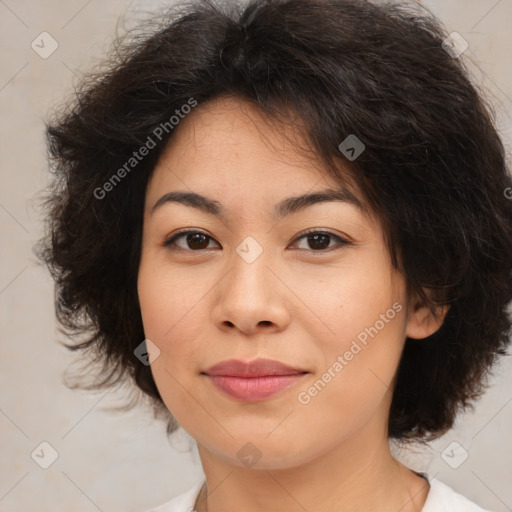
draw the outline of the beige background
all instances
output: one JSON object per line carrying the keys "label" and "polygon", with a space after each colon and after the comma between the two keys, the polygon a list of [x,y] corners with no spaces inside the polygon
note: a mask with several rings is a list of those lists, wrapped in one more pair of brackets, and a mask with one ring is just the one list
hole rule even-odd
{"label": "beige background", "polygon": [[[43,122],[52,108],[71,92],[75,73],[87,70],[105,52],[113,38],[118,17],[126,11],[141,8],[148,11],[164,2],[122,2],[118,0],[26,1],[0,0],[0,35],[2,62],[0,69],[0,210],[1,250],[0,283],[1,366],[0,429],[0,511],[140,512],[188,488],[202,473],[196,451],[186,452],[189,439],[183,434],[169,444],[162,424],[154,422],[150,413],[142,408],[128,414],[115,414],[101,409],[118,401],[114,393],[94,395],[67,389],[62,382],[63,371],[72,358],[56,341],[52,283],[45,270],[38,266],[30,249],[42,231],[34,196],[47,182]],[[486,508],[499,512],[512,511],[512,361],[504,359],[490,390],[473,411],[460,418],[455,429],[429,447],[401,457],[414,469],[428,472]],[[509,154],[512,134],[511,0],[424,0],[423,5],[432,9],[452,31],[458,31],[470,44],[463,57],[474,61],[475,80],[485,88],[496,108],[498,122]],[[40,468],[29,456],[42,441],[51,443],[59,457],[47,470]],[[31,42],[44,30],[58,42],[58,49],[45,60],[31,49]],[[453,441],[464,447],[469,456],[458,469],[451,468],[441,454]],[[456,460],[463,451],[457,446],[444,452]]]}

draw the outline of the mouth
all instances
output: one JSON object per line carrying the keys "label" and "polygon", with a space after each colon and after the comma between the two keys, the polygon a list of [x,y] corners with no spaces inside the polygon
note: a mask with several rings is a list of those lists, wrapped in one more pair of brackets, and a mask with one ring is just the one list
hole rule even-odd
{"label": "mouth", "polygon": [[243,378],[245,377],[222,376],[216,376],[206,375],[217,389],[233,398],[245,401],[258,401],[266,399],[291,386],[303,377],[305,373],[299,374],[275,376],[255,377]]}
{"label": "mouth", "polygon": [[297,383],[309,372],[300,368],[294,368],[277,361],[265,359],[258,359],[251,362],[232,360],[222,362],[200,373],[208,378],[217,390],[232,398],[244,401],[260,401],[270,397]]}

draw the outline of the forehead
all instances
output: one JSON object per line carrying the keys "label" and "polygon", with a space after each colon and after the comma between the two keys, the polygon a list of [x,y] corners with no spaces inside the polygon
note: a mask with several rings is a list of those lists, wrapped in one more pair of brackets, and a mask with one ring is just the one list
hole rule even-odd
{"label": "forehead", "polygon": [[[235,188],[255,192],[266,188],[274,192],[285,191],[303,193],[309,188],[337,188],[343,182],[328,173],[325,164],[312,148],[304,134],[304,126],[298,118],[291,113],[282,123],[270,117],[249,102],[236,97],[224,96],[200,105],[184,118],[175,129],[155,168],[150,184],[151,189],[175,186],[186,186],[192,189],[203,188],[223,194],[228,193]],[[351,183],[349,172],[345,172],[344,185]],[[356,192],[353,186],[347,187]]]}

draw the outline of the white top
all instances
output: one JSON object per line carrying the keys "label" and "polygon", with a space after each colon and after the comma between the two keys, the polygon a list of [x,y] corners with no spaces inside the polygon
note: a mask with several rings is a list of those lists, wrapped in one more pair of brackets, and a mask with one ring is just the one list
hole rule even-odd
{"label": "white top", "polygon": [[[425,503],[422,512],[491,512],[480,507],[463,496],[455,492],[452,488],[440,481],[434,478],[430,478],[426,473],[419,474],[430,481],[430,489]],[[193,512],[195,503],[205,480],[201,477],[191,488],[167,502],[157,507],[146,512]]]}

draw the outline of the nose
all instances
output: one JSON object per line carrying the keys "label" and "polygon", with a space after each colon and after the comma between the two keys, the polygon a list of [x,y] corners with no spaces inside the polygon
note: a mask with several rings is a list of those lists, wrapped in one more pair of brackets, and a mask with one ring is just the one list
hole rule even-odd
{"label": "nose", "polygon": [[212,313],[213,320],[219,329],[228,332],[236,329],[246,335],[251,335],[261,333],[274,333],[285,329],[290,321],[290,315],[287,303],[289,295],[286,286],[280,278],[270,255],[264,251],[253,261],[247,260],[235,252],[230,262],[230,269],[216,289],[215,305]]}

